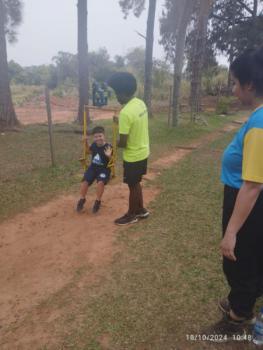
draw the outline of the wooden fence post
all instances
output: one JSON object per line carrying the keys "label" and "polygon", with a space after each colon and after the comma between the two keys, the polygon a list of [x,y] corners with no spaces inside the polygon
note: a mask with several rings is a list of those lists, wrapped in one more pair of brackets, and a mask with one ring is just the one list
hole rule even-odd
{"label": "wooden fence post", "polygon": [[52,167],[56,166],[55,165],[54,146],[53,138],[52,121],[52,117],[50,99],[50,93],[48,87],[45,87],[45,98],[46,106],[48,121],[48,125],[49,141],[50,145],[51,163]]}
{"label": "wooden fence post", "polygon": [[172,100],[173,88],[171,85],[169,88],[169,102],[168,117],[168,128],[171,124],[171,119],[172,109],[172,105],[173,101]]}

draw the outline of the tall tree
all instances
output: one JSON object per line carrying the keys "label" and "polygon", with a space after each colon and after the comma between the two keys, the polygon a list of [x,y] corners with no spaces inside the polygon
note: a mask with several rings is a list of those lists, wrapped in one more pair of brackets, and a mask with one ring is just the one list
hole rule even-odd
{"label": "tall tree", "polygon": [[70,80],[72,83],[77,84],[78,76],[78,62],[77,55],[73,54],[67,52],[59,51],[56,56],[53,57],[52,60],[55,65],[58,81],[59,84],[65,82],[66,79]]}
{"label": "tall tree", "polygon": [[[263,25],[262,6],[260,6],[260,0],[215,0],[211,17],[211,24],[209,32],[209,43],[215,47],[220,52],[227,55],[230,65],[236,56],[246,48],[252,48],[261,44],[263,40]],[[231,84],[230,73],[229,71],[228,84],[228,93],[231,94]]]}
{"label": "tall tree", "polygon": [[261,45],[263,40],[263,17],[262,0],[214,0],[213,10],[211,16],[211,25],[209,31],[209,43],[214,46],[217,51],[228,56],[229,63],[232,63],[233,59],[245,49],[255,47]]}
{"label": "tall tree", "polygon": [[150,116],[152,116],[152,96],[153,74],[153,56],[154,34],[155,19],[156,9],[156,0],[149,0],[149,5],[147,25],[146,43],[145,60],[145,66],[144,89],[144,100],[148,108]]}
{"label": "tall tree", "polygon": [[22,19],[22,2],[18,0],[0,0],[0,128],[4,129],[12,127],[18,124],[17,117],[14,108],[12,100],[8,72],[7,47],[6,39],[10,42],[14,42],[16,39],[16,33],[15,28],[21,23]]}
{"label": "tall tree", "polygon": [[142,85],[144,81],[145,65],[145,49],[144,49],[141,47],[137,47],[129,51],[125,57],[127,64],[127,66],[131,68],[133,73],[135,73],[136,76],[139,80]]}
{"label": "tall tree", "polygon": [[107,81],[114,71],[114,65],[112,61],[110,60],[110,56],[108,53],[106,48],[101,48],[96,51],[90,52],[89,53],[89,71],[90,77],[98,81],[104,82]]}
{"label": "tall tree", "polygon": [[179,106],[181,84],[183,67],[185,46],[187,30],[193,11],[194,5],[194,0],[166,0],[165,6],[166,10],[163,14],[161,21],[161,35],[162,37],[161,41],[167,54],[167,58],[172,62],[174,67],[173,86],[172,111],[172,124],[174,127],[178,125],[180,109]]}
{"label": "tall tree", "polygon": [[199,0],[197,3],[196,15],[195,26],[195,39],[193,44],[191,62],[191,94],[190,98],[191,112],[191,118],[193,122],[200,111],[201,107],[201,84],[203,63],[205,54],[205,50],[207,37],[208,25],[209,17],[212,5],[212,0]]}
{"label": "tall tree", "polygon": [[[147,24],[146,39],[145,61],[144,78],[144,100],[147,106],[149,111],[149,115],[152,116],[152,93],[153,71],[153,56],[154,34],[156,8],[157,0],[149,0],[149,4]],[[146,0],[120,0],[119,3],[126,17],[127,17],[130,11],[134,11],[133,12],[135,16],[139,17],[145,8]]]}
{"label": "tall tree", "polygon": [[79,0],[77,5],[78,9],[78,66],[79,88],[79,107],[77,120],[80,124],[83,122],[84,106],[89,104],[89,75],[88,52],[88,13],[87,0]]}

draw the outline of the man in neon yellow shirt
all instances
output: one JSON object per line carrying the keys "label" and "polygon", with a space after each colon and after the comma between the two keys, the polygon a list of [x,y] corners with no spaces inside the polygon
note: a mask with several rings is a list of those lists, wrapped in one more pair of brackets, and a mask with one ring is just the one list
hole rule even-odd
{"label": "man in neon yellow shirt", "polygon": [[126,225],[138,222],[138,219],[149,217],[149,212],[143,207],[143,196],[141,184],[142,177],[147,173],[147,161],[150,153],[149,148],[148,115],[147,107],[143,101],[133,96],[137,89],[137,83],[135,78],[132,74],[124,72],[120,72],[114,74],[110,79],[108,84],[115,92],[118,101],[123,107],[119,116],[119,128],[120,138],[118,146],[124,149],[123,152],[124,182],[129,186],[129,210],[125,215],[115,220],[116,225]]}

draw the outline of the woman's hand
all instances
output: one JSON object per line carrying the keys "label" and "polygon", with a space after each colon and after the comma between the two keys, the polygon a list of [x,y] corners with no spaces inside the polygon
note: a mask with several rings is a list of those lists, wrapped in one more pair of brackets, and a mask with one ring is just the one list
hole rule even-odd
{"label": "woman's hand", "polygon": [[113,150],[111,146],[107,146],[104,151],[105,154],[109,159],[112,155]]}
{"label": "woman's hand", "polygon": [[222,255],[231,260],[236,261],[237,259],[234,253],[234,251],[236,244],[236,237],[238,233],[250,214],[260,194],[263,189],[263,185],[261,183],[257,183],[245,180],[238,194],[233,212],[228,224],[225,234],[220,246],[221,251]]}
{"label": "woman's hand", "polygon": [[234,251],[236,244],[236,235],[234,234],[228,234],[227,231],[220,245],[221,252],[223,256],[233,261],[237,261]]}

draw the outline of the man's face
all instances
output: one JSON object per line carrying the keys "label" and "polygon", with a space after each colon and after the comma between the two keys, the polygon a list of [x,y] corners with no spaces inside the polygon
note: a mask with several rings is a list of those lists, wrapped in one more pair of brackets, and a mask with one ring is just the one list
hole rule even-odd
{"label": "man's face", "polygon": [[116,93],[116,97],[119,103],[122,105],[126,104],[131,98],[125,95]]}
{"label": "man's face", "polygon": [[92,136],[94,137],[94,142],[95,142],[97,146],[101,146],[105,144],[105,135],[102,133],[96,133]]}

